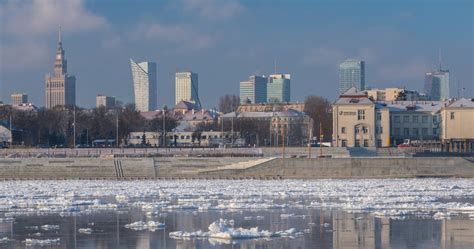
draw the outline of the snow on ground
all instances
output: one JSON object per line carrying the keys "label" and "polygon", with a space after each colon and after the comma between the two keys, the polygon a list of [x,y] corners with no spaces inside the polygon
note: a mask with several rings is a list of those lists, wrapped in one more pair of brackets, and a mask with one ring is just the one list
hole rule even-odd
{"label": "snow on ground", "polygon": [[438,178],[429,178],[425,179],[401,179],[289,180],[268,181],[252,180],[213,180],[133,181],[89,181],[85,180],[49,181],[0,181],[0,211],[6,218],[23,214],[40,214],[56,213],[67,215],[85,212],[87,213],[104,210],[120,210],[128,208],[139,208],[153,215],[165,210],[187,210],[191,211],[210,210],[223,210],[227,211],[298,208],[322,208],[369,212],[390,217],[421,213],[433,215],[438,212],[437,217],[448,217],[457,213],[474,214],[474,180],[470,179]]}

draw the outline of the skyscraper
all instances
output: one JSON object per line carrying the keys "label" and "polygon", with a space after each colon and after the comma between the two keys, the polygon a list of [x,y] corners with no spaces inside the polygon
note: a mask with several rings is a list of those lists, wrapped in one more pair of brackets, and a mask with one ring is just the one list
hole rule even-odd
{"label": "skyscraper", "polygon": [[61,31],[59,28],[58,37],[58,47],[56,51],[56,55],[54,65],[54,75],[48,74],[45,77],[45,108],[52,108],[56,106],[75,105],[76,103],[76,90],[75,86],[76,80],[75,76],[68,75],[67,70],[67,61],[65,58],[65,52],[62,47],[62,42]]}
{"label": "skyscraper", "polygon": [[12,93],[11,96],[11,105],[16,105],[27,104],[28,102],[28,95],[25,93]]}
{"label": "skyscraper", "polygon": [[271,103],[284,102],[290,102],[290,96],[291,84],[290,86],[291,75],[289,74],[273,74],[268,77],[267,91],[267,102]]}
{"label": "skyscraper", "polygon": [[265,103],[267,100],[267,78],[263,76],[251,75],[247,81],[240,81],[240,104],[248,102],[253,103]]}
{"label": "skyscraper", "polygon": [[356,87],[356,89],[360,91],[365,90],[365,62],[353,59],[348,59],[339,65],[339,94],[342,94],[352,87]]}
{"label": "skyscraper", "polygon": [[186,101],[191,102],[195,104],[197,109],[201,109],[201,103],[199,97],[199,93],[198,74],[191,71],[178,71],[175,75],[175,104],[177,104],[181,101]]}
{"label": "skyscraper", "polygon": [[115,97],[111,96],[107,96],[101,95],[100,94],[96,96],[96,108],[98,108],[102,106],[106,108],[107,109],[111,109],[115,108],[115,106],[116,102]]}
{"label": "skyscraper", "polygon": [[450,98],[450,93],[449,70],[442,70],[441,68],[437,71],[433,71],[425,73],[425,82],[424,89],[425,93],[429,96],[430,100],[436,100],[434,101],[443,100]]}
{"label": "skyscraper", "polygon": [[130,59],[132,74],[134,89],[135,106],[136,110],[143,112],[152,111],[157,110],[157,74],[156,63],[152,62],[143,62],[137,63]]}

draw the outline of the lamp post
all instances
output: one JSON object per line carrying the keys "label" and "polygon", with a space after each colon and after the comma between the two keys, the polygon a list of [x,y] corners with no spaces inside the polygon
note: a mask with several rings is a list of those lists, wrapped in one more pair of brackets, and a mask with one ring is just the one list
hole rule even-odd
{"label": "lamp post", "polygon": [[163,123],[162,134],[163,142],[163,146],[166,147],[166,113],[167,107],[168,106],[164,105],[163,110]]}
{"label": "lamp post", "polygon": [[76,148],[76,107],[74,104],[73,115],[73,125],[72,123],[73,127],[73,148]]}

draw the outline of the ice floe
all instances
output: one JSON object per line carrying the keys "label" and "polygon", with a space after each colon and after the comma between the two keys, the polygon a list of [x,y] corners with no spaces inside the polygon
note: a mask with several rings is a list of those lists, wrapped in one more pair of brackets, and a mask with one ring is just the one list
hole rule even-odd
{"label": "ice floe", "polygon": [[286,180],[270,181],[248,180],[181,180],[159,181],[146,180],[140,181],[95,181],[91,180],[47,181],[0,181],[0,209],[5,215],[0,218],[4,222],[17,215],[45,215],[57,213],[63,216],[73,215],[111,210],[115,211],[136,208],[146,211],[151,218],[164,211],[197,211],[218,210],[234,212],[242,210],[291,209],[317,208],[328,209],[338,209],[354,212],[365,212],[388,217],[400,217],[412,214],[428,214],[433,215],[437,212],[447,212],[461,214],[469,214],[474,212],[474,183],[471,179],[437,178],[428,178],[424,179],[362,179]]}
{"label": "ice floe", "polygon": [[175,239],[192,238],[202,238],[223,239],[227,240],[236,239],[251,239],[262,238],[283,237],[287,237],[295,235],[300,235],[300,233],[296,231],[296,229],[292,228],[282,231],[272,232],[265,230],[258,230],[258,227],[246,228],[234,228],[232,220],[221,219],[212,223],[208,227],[209,231],[205,232],[200,230],[193,232],[177,231],[168,233],[170,237]]}
{"label": "ice floe", "polygon": [[150,221],[146,222],[142,221],[138,221],[128,224],[126,224],[125,227],[126,228],[138,231],[144,230],[155,231],[159,229],[161,229],[165,227],[165,224],[154,221]]}
{"label": "ice floe", "polygon": [[28,238],[23,242],[28,246],[40,246],[55,245],[60,244],[60,238],[48,239],[32,239]]}

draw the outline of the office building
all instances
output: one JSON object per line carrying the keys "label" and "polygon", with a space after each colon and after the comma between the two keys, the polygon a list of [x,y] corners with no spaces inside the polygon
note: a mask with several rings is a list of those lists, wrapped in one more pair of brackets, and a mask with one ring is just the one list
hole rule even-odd
{"label": "office building", "polygon": [[252,104],[265,103],[267,100],[267,79],[265,76],[251,75],[247,81],[240,81],[240,103],[242,104],[247,103]]}
{"label": "office building", "polygon": [[441,70],[428,72],[425,75],[425,83],[424,87],[425,93],[429,96],[430,100],[446,100],[450,98],[450,77],[449,70],[444,70],[440,69]]}
{"label": "office building", "polygon": [[269,76],[267,86],[267,102],[272,103],[289,102],[291,101],[290,97],[291,85],[290,83],[291,79],[291,75],[289,74],[273,74]]}
{"label": "office building", "polygon": [[11,105],[18,105],[27,104],[28,102],[28,95],[25,93],[15,93],[11,94]]}
{"label": "office building", "polygon": [[115,97],[111,96],[100,95],[100,94],[96,96],[96,108],[98,108],[102,106],[106,108],[107,109],[111,109],[115,108]]}
{"label": "office building", "polygon": [[364,91],[367,93],[368,97],[375,101],[414,101],[427,100],[427,99],[426,95],[425,95],[413,90],[408,90],[404,88],[387,88],[383,89],[369,89]]}
{"label": "office building", "polygon": [[474,151],[474,130],[471,125],[474,121],[474,98],[461,98],[456,100],[451,100],[443,106],[440,112],[441,121],[440,134],[440,139],[443,143],[444,150],[454,152],[470,152]]}
{"label": "office building", "polygon": [[198,74],[191,71],[178,71],[175,75],[175,105],[181,101],[185,101],[194,103],[197,109],[201,108],[201,103],[199,97],[199,91]]}
{"label": "office building", "polygon": [[359,91],[365,90],[365,65],[364,61],[361,61],[353,59],[348,59],[339,65],[339,94],[344,94],[349,88],[355,87]]}
{"label": "office building", "polygon": [[67,61],[65,57],[65,52],[62,46],[61,30],[59,30],[58,37],[58,47],[56,51],[54,66],[54,75],[49,74],[45,76],[45,108],[52,108],[56,106],[66,106],[64,105],[72,106],[76,104],[76,80],[75,76],[69,75],[67,72]]}
{"label": "office building", "polygon": [[130,59],[132,74],[134,90],[135,107],[137,111],[144,112],[149,111],[156,110],[157,106],[157,84],[156,63],[152,62],[143,62],[137,63]]}

